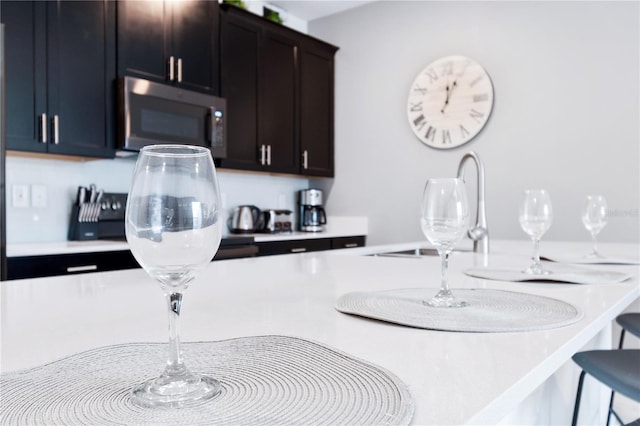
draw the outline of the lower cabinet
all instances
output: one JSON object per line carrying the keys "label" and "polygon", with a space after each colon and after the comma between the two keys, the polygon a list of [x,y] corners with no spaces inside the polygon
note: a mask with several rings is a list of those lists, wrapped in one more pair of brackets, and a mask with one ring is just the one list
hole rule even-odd
{"label": "lower cabinet", "polygon": [[356,236],[352,237],[327,238],[313,239],[290,240],[278,241],[260,242],[256,243],[259,249],[258,256],[264,256],[294,253],[310,252],[317,251],[337,249],[351,248],[364,246],[366,241],[366,236]]}
{"label": "lower cabinet", "polygon": [[12,257],[7,258],[7,280],[15,279],[34,278],[92,272],[97,272],[136,268],[140,267],[129,250],[120,251],[81,253],[36,256]]}

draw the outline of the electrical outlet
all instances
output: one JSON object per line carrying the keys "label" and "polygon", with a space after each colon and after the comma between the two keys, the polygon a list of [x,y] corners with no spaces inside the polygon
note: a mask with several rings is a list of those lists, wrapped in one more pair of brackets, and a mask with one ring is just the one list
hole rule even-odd
{"label": "electrical outlet", "polygon": [[13,207],[23,208],[25,207],[29,207],[29,186],[22,184],[14,184],[12,187],[12,201]]}
{"label": "electrical outlet", "polygon": [[47,204],[47,187],[44,185],[31,185],[31,203],[32,207],[37,208],[46,208]]}

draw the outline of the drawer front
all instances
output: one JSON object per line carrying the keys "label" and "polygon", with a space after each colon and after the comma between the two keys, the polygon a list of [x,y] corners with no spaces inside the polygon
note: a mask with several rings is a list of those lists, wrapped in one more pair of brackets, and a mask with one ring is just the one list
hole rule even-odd
{"label": "drawer front", "polygon": [[258,255],[263,256],[283,254],[294,253],[299,253],[316,251],[327,250],[331,250],[331,239],[327,238],[321,239],[295,240],[265,242],[257,243],[259,250]]}
{"label": "drawer front", "polygon": [[354,236],[352,237],[344,237],[336,238],[332,239],[332,249],[341,249],[348,248],[361,247],[365,246],[366,240],[366,236]]}
{"label": "drawer front", "polygon": [[12,257],[7,259],[7,276],[8,280],[15,279],[33,278],[82,273],[117,270],[122,269],[138,268],[139,266],[133,257],[130,251],[119,251],[115,252],[84,253],[40,256]]}

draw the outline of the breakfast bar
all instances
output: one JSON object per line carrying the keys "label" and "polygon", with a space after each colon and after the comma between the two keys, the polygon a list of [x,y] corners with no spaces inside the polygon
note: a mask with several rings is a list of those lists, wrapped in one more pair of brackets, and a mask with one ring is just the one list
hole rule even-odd
{"label": "breakfast bar", "polygon": [[[576,284],[545,282],[513,282],[479,279],[463,274],[466,269],[480,266],[525,267],[529,261],[530,243],[523,241],[493,241],[489,257],[469,251],[455,252],[450,259],[450,285],[455,289],[494,289],[549,297],[571,304],[581,312],[581,318],[573,324],[536,331],[481,333],[440,331],[403,326],[341,313],[334,308],[338,298],[347,293],[423,288],[435,293],[439,284],[439,260],[436,256],[408,257],[386,257],[375,254],[414,247],[417,243],[211,262],[194,280],[185,295],[181,318],[182,342],[210,342],[253,336],[289,336],[317,343],[390,372],[405,384],[414,406],[411,424],[565,424],[570,421],[579,370],[571,361],[571,355],[585,348],[611,348],[613,319],[640,296],[638,265],[582,265],[574,267],[622,272],[633,276],[624,282],[609,284]],[[114,345],[167,341],[166,310],[161,289],[142,269],[128,270],[4,282],[1,287],[1,373],[5,375],[46,364],[81,352]],[[603,404],[583,402],[582,423],[602,417],[608,393],[593,381],[586,386],[584,397]],[[541,249],[576,256],[590,249],[586,243],[545,242]],[[603,244],[602,251],[611,255],[638,259],[637,244]],[[551,270],[560,264],[548,263]]]}

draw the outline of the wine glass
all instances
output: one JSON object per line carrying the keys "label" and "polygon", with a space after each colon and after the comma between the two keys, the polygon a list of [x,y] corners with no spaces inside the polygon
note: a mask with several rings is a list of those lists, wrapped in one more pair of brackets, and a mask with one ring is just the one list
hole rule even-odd
{"label": "wine glass", "polygon": [[179,318],[183,294],[198,271],[210,262],[218,249],[221,239],[221,205],[217,178],[210,151],[202,147],[179,145],[155,145],[144,147],[140,152],[134,171],[131,189],[128,196],[126,210],[126,239],[135,258],[148,274],[159,282],[167,300],[169,319],[169,348],[167,365],[161,375],[137,386],[131,392],[132,401],[140,407],[179,407],[191,405],[210,399],[220,392],[220,383],[214,378],[193,374],[184,364],[180,347],[179,330]]}
{"label": "wine glass", "polygon": [[430,243],[436,247],[441,259],[441,287],[437,294],[429,301],[423,301],[427,305],[435,307],[460,307],[467,306],[467,302],[459,299],[453,295],[448,285],[447,275],[449,255],[456,245],[463,237],[467,231],[469,218],[469,208],[466,190],[462,179],[452,178],[441,178],[437,179],[429,179],[426,184],[423,195],[421,206],[421,226],[424,234]]}
{"label": "wine glass", "polygon": [[541,237],[550,227],[552,223],[553,217],[551,202],[549,195],[544,189],[539,190],[524,190],[519,209],[519,221],[522,228],[532,239],[534,244],[533,264],[522,272],[539,275],[549,274],[551,272],[544,269],[541,264],[539,254],[539,242]]}
{"label": "wine glass", "polygon": [[597,246],[596,235],[607,225],[607,204],[605,198],[600,195],[590,195],[586,197],[583,207],[582,214],[582,221],[585,227],[590,233],[592,238],[593,244],[592,252],[586,257],[599,258],[604,258],[597,250]]}

